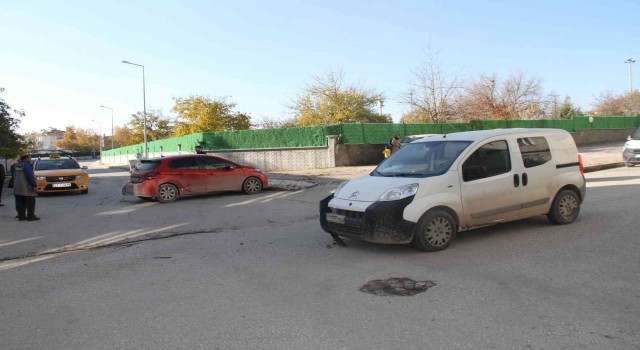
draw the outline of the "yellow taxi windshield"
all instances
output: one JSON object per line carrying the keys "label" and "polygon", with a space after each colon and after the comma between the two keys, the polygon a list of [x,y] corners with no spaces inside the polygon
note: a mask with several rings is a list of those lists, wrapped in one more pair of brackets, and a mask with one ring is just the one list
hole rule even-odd
{"label": "yellow taxi windshield", "polygon": [[50,170],[71,169],[79,169],[80,167],[76,161],[72,159],[41,159],[36,163],[35,170]]}

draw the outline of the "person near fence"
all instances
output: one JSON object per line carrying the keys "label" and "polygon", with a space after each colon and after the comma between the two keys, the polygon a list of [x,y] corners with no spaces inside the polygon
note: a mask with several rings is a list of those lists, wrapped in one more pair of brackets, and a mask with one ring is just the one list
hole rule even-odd
{"label": "person near fence", "polygon": [[40,218],[35,215],[35,210],[37,191],[37,183],[35,179],[33,168],[30,162],[31,158],[26,154],[21,156],[19,161],[14,168],[13,178],[14,194],[16,204],[16,208],[18,212],[18,221],[25,221],[23,220],[31,221],[40,220]]}
{"label": "person near fence", "polygon": [[388,145],[386,145],[384,150],[383,153],[385,159],[389,157],[391,153],[391,147]]}
{"label": "person near fence", "polygon": [[401,148],[400,138],[398,134],[396,134],[390,141],[391,154],[395,153],[395,152]]}
{"label": "person near fence", "polygon": [[198,146],[195,146],[195,153],[198,154],[205,154],[207,153],[203,151],[201,146],[200,145],[196,145]]}

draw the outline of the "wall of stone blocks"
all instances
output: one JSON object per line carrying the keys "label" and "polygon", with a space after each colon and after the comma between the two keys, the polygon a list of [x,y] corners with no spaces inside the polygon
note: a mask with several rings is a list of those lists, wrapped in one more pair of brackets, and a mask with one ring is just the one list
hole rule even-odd
{"label": "wall of stone blocks", "polygon": [[[329,153],[329,147],[307,147],[303,148],[287,148],[256,150],[236,150],[214,151],[207,151],[207,154],[218,156],[231,160],[238,163],[255,167],[265,171],[298,170],[320,168],[325,168],[333,166],[331,160],[333,152]],[[103,157],[102,164],[117,166],[128,166],[130,160],[137,160],[134,154],[108,157]],[[149,158],[182,154],[193,154],[193,152],[149,152]]]}

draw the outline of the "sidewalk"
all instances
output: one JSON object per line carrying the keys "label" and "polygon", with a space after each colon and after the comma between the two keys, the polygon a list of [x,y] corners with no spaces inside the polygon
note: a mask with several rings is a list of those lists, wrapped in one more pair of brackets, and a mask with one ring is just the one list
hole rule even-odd
{"label": "sidewalk", "polygon": [[[318,169],[296,170],[269,173],[270,187],[277,190],[297,190],[323,184],[336,184],[371,172],[377,165],[371,165],[369,166],[362,166],[340,167]],[[585,168],[585,172],[589,172],[624,166],[622,158],[622,148],[625,141],[594,145],[579,147],[579,152],[582,157],[583,163]]]}

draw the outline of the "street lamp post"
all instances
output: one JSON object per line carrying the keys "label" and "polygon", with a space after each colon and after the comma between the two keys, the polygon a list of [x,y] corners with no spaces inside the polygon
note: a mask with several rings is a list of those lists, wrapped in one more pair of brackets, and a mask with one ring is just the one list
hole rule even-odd
{"label": "street lamp post", "polygon": [[636,62],[634,59],[630,58],[623,63],[625,63],[629,64],[629,85],[630,93],[633,92],[632,83],[632,64]]}
{"label": "street lamp post", "polygon": [[110,109],[111,111],[111,148],[113,151],[114,147],[114,123],[113,112],[113,108],[112,108],[102,105],[99,106],[103,108]]}
{"label": "street lamp post", "polygon": [[144,158],[148,158],[147,137],[147,129],[146,106],[146,102],[145,81],[144,66],[142,65],[123,60],[122,63],[138,66],[142,68],[143,92],[143,127],[144,149]]}
{"label": "street lamp post", "polygon": [[102,136],[101,122],[97,120],[93,120],[91,121],[99,124],[99,149],[100,159],[100,163],[102,163],[102,157],[101,159],[102,153],[102,145],[103,141]]}

